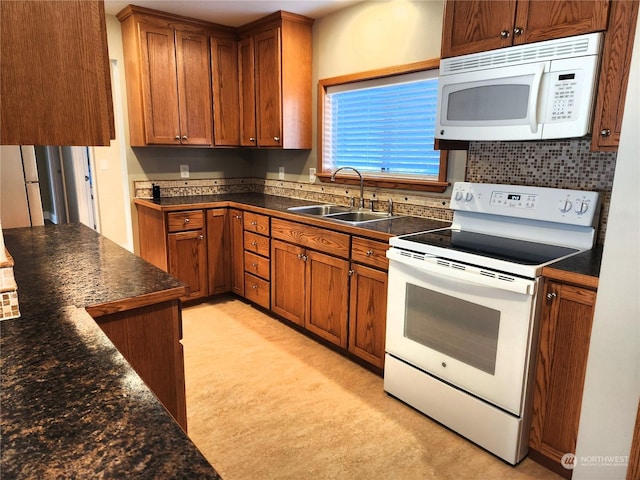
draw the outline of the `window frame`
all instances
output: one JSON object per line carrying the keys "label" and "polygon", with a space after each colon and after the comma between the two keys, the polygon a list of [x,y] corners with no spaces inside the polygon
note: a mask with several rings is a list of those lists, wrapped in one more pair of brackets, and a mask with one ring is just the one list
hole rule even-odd
{"label": "window frame", "polygon": [[[332,172],[326,169],[323,163],[324,106],[328,88],[344,84],[411,73],[439,68],[440,58],[413,63],[322,79],[318,81],[317,102],[317,170],[316,176],[323,182],[330,181]],[[423,191],[443,193],[450,184],[447,180],[448,150],[440,150],[440,166],[437,180],[415,179],[403,177],[394,177],[390,175],[383,176],[376,176],[366,172],[362,172],[365,186]],[[339,183],[359,185],[360,179],[354,174],[337,175],[335,181]],[[438,140],[436,139],[434,149],[438,149]]]}

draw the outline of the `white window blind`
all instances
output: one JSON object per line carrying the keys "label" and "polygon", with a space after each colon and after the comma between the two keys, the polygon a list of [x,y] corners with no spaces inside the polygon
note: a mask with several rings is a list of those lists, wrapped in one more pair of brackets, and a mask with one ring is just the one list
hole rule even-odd
{"label": "white window blind", "polygon": [[433,151],[438,87],[438,70],[435,69],[328,87],[324,107],[323,144],[323,164],[333,169],[345,166],[352,166],[363,172],[383,176],[437,178],[440,166],[440,151]]}

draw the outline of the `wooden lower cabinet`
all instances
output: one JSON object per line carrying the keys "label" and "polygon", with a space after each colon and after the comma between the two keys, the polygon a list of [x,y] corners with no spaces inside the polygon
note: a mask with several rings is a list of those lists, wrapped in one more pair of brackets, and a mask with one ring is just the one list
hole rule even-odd
{"label": "wooden lower cabinet", "polygon": [[349,316],[349,335],[348,350],[352,353],[373,365],[380,368],[384,367],[386,323],[388,273],[387,272],[352,263],[350,285]]}
{"label": "wooden lower cabinet", "polygon": [[181,303],[178,299],[151,305],[108,314],[102,314],[87,307],[87,310],[116,347],[180,425],[186,433],[187,427],[183,350],[181,342],[182,334]]}
{"label": "wooden lower cabinet", "polygon": [[207,296],[208,290],[206,241],[203,229],[183,232],[172,233],[168,234],[168,252],[169,264],[168,273],[188,284],[190,289],[186,299],[193,299]]}
{"label": "wooden lower cabinet", "polygon": [[231,290],[231,256],[229,255],[230,245],[229,220],[228,210],[225,208],[211,209],[206,211],[207,245],[208,290],[208,295],[220,294]]}
{"label": "wooden lower cabinet", "polygon": [[273,239],[271,256],[272,268],[271,282],[272,296],[271,311],[303,327],[313,333],[343,348],[347,346],[348,297],[349,293],[349,264],[347,260],[306,249]]}
{"label": "wooden lower cabinet", "polygon": [[537,353],[535,385],[533,404],[533,415],[529,442],[531,458],[566,478],[571,478],[572,470],[562,466],[561,459],[567,453],[575,453],[587,361],[596,294],[595,290],[585,288],[554,281],[547,281],[545,289],[546,302],[542,308],[539,344]]}
{"label": "wooden lower cabinet", "polygon": [[229,222],[230,226],[229,231],[230,237],[231,253],[230,257],[231,265],[231,291],[237,295],[244,296],[244,287],[245,285],[244,270],[243,215],[243,211],[236,209],[229,209]]}

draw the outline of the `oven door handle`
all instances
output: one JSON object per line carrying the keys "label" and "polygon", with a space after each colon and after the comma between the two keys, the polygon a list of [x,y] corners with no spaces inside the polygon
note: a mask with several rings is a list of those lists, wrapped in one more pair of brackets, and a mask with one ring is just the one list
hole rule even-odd
{"label": "oven door handle", "polygon": [[[390,260],[390,271],[393,267],[393,262],[398,262],[427,273],[452,278],[461,281],[489,288],[494,288],[513,292],[525,295],[534,295],[536,290],[536,281],[525,279],[489,270],[453,262],[445,261],[445,265],[438,264],[438,257],[433,257],[425,256],[424,260],[412,258],[407,258],[391,249],[387,251],[387,255]],[[460,265],[459,269],[454,265]]]}

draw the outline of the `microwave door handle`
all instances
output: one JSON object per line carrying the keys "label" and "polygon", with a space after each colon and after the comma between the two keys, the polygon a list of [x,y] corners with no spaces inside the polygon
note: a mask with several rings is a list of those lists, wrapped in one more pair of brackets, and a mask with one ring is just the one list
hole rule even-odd
{"label": "microwave door handle", "polygon": [[529,113],[529,121],[531,133],[537,133],[538,129],[537,112],[537,106],[540,89],[545,66],[544,62],[539,64],[535,65],[535,70],[531,88],[531,94],[529,98],[529,103],[528,107]]}

